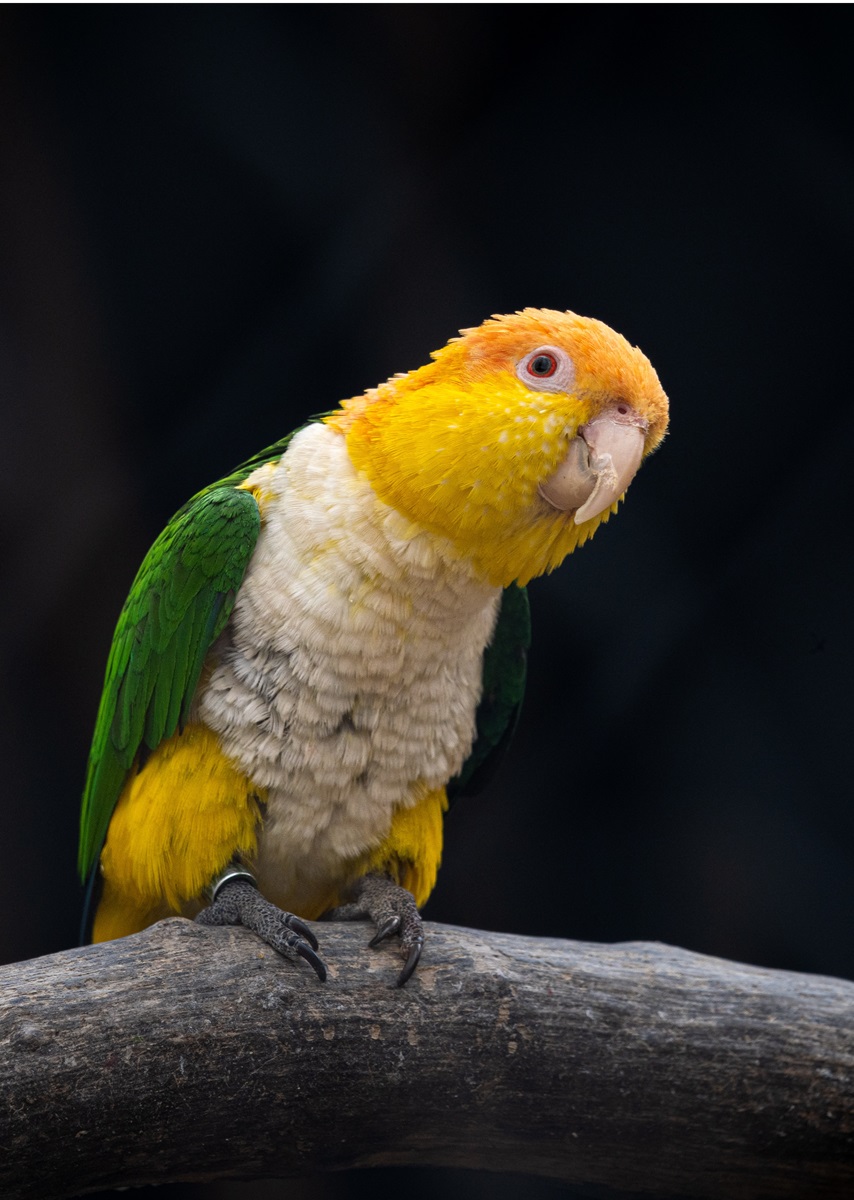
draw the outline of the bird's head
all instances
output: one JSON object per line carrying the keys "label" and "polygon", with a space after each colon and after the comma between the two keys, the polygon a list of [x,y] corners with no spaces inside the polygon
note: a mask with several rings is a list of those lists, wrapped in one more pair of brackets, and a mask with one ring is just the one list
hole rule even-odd
{"label": "bird's head", "polygon": [[667,428],[668,402],[654,369],[643,353],[602,322],[567,312],[529,309],[493,318],[449,341],[427,364],[348,401],[326,420],[346,437],[351,461],[367,476],[378,496],[419,526],[444,536],[493,584],[523,583],[555,567],[613,513],[643,459],[659,446]]}

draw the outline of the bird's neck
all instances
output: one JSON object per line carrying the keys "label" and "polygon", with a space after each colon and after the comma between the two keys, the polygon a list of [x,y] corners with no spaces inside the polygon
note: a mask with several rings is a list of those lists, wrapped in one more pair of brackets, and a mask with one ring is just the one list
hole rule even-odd
{"label": "bird's neck", "polygon": [[296,435],[280,462],[260,468],[243,484],[259,498],[268,545],[285,547],[303,587],[312,588],[312,578],[322,581],[326,597],[316,596],[317,603],[386,606],[392,622],[409,613],[451,625],[464,624],[496,604],[500,588],[488,581],[452,540],[422,525],[382,501],[365,475],[353,466],[343,434],[324,424],[311,424]]}

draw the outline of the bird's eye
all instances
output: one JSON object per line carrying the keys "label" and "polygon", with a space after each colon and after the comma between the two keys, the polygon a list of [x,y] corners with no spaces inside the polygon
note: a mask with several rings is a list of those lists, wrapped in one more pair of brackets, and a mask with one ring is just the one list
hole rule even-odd
{"label": "bird's eye", "polygon": [[539,378],[547,378],[555,374],[557,367],[557,361],[554,355],[547,353],[541,353],[530,359],[527,365],[528,373]]}
{"label": "bird's eye", "polygon": [[527,387],[533,391],[559,393],[571,390],[575,381],[575,367],[568,353],[561,347],[547,344],[534,348],[524,357],[517,361],[515,371],[517,378]]}

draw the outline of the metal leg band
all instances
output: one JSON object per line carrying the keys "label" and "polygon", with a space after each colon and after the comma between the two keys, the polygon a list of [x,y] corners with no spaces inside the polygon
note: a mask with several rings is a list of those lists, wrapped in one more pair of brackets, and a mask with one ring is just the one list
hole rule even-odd
{"label": "metal leg band", "polygon": [[207,890],[209,898],[212,903],[224,884],[230,880],[243,879],[257,887],[257,883],[253,874],[244,867],[237,864],[231,864],[217,877],[212,881]]}

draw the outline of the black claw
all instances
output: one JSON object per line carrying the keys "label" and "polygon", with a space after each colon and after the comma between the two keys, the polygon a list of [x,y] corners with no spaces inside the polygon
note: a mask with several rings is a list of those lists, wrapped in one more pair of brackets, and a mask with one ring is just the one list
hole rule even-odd
{"label": "black claw", "polygon": [[398,932],[401,924],[401,918],[397,915],[393,915],[385,921],[378,929],[374,937],[370,940],[369,945],[372,948],[377,947],[382,941]]}
{"label": "black claw", "polygon": [[328,975],[326,966],[316,952],[318,948],[317,938],[308,925],[299,918],[278,908],[260,894],[253,882],[241,877],[225,880],[214,901],[195,918],[199,923],[207,925],[242,925],[255,933],[274,950],[286,957],[298,954],[310,964],[322,983]]}
{"label": "black claw", "polygon": [[334,911],[337,919],[351,919],[367,915],[374,922],[375,932],[369,943],[370,948],[376,948],[388,938],[398,937],[405,962],[396,981],[396,987],[403,987],[413,974],[419,962],[424,941],[423,924],[412,894],[386,874],[371,872],[360,878],[353,887],[350,903]]}
{"label": "black claw", "polygon": [[419,938],[410,948],[405,965],[399,975],[396,984],[397,987],[403,987],[412,975],[420,959],[423,945],[423,938]]}
{"label": "black claw", "polygon": [[321,982],[325,982],[327,975],[327,969],[323,961],[315,952],[315,950],[304,942],[296,942],[293,949],[311,965]]}
{"label": "black claw", "polygon": [[291,914],[287,918],[286,924],[305,941],[309,943],[314,952],[319,948],[319,942],[310,927],[297,917]]}

